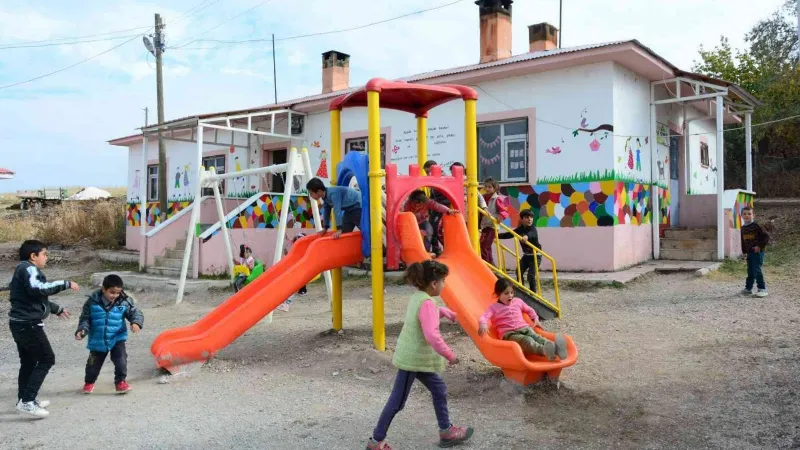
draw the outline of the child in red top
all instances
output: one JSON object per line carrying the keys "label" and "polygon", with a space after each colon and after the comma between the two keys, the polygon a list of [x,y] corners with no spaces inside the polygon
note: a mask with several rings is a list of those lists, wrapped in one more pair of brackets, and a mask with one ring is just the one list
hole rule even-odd
{"label": "child in red top", "polygon": [[546,356],[548,360],[553,360],[556,354],[563,360],[568,357],[566,340],[563,335],[557,334],[554,342],[542,337],[533,330],[523,318],[523,313],[527,314],[534,322],[534,326],[541,326],[537,313],[520,299],[515,297],[512,284],[507,279],[498,279],[495,285],[494,293],[497,298],[497,303],[491,305],[485,313],[480,317],[478,334],[482,336],[488,332],[488,325],[491,320],[502,339],[517,342],[521,347],[525,355],[541,355]]}
{"label": "child in red top", "polygon": [[429,219],[430,213],[430,209],[442,214],[454,215],[459,212],[433,200],[429,199],[423,190],[416,190],[411,193],[403,208],[403,212],[412,212],[416,217],[425,247],[426,251],[431,252],[431,241],[434,231]]}
{"label": "child in red top", "polygon": [[[509,213],[499,193],[499,183],[489,176],[484,182],[484,199],[487,206],[485,208],[489,215],[499,222],[501,222],[509,217]],[[495,230],[492,221],[487,217],[481,215],[480,226],[481,231],[480,240],[481,257],[485,261],[494,265],[492,249],[492,245],[495,240]]]}

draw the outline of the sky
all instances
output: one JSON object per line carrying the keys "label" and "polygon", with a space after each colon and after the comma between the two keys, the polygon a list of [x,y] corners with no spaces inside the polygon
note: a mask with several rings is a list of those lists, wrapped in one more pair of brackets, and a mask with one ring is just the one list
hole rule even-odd
{"label": "sky", "polygon": [[[472,0],[464,0],[440,9],[349,32],[294,39],[288,37],[355,27],[455,1],[451,0],[236,0],[114,1],[84,0],[80,2],[0,0],[0,148],[0,166],[17,172],[13,180],[0,180],[0,192],[59,186],[125,186],[127,169],[127,149],[108,145],[107,140],[136,133],[144,121],[144,107],[150,108],[150,124],[156,119],[155,64],[137,33],[152,33],[145,28],[111,34],[104,34],[153,25],[155,12],[164,18],[167,49],[164,56],[165,116],[167,120],[195,114],[255,107],[273,103],[272,46],[268,41],[231,45],[209,42],[192,42],[193,38],[229,40],[276,38],[278,101],[321,93],[321,52],[334,49],[351,55],[351,85],[359,85],[376,76],[394,78],[479,62],[478,8]],[[563,47],[635,38],[683,70],[691,69],[700,45],[710,48],[718,44],[721,34],[728,37],[733,47],[743,47],[743,36],[755,23],[777,10],[784,0],[759,0],[757,9],[752,0],[563,0]],[[558,26],[559,0],[516,0],[513,5],[513,54],[528,52],[528,25],[546,21]],[[49,44],[41,41],[102,34],[83,44],[5,49],[9,46]],[[58,70],[122,44],[121,46],[74,68],[20,86],[1,87]]]}

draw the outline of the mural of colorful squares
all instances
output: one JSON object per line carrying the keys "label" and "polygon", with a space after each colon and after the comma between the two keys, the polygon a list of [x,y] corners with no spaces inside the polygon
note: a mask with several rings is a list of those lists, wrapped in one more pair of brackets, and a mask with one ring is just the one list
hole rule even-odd
{"label": "mural of colorful squares", "polygon": [[580,227],[611,226],[623,224],[637,225],[650,223],[652,215],[650,209],[650,185],[620,181],[600,181],[598,182],[580,182],[564,184],[539,184],[531,186],[516,186],[503,188],[503,193],[508,196],[512,224],[517,224],[520,210],[531,209],[534,214],[534,222],[537,227]]}
{"label": "mural of colorful squares", "polygon": [[[230,218],[227,225],[231,229],[262,228],[277,228],[283,200],[283,195],[274,195],[264,193],[256,201],[241,211],[237,216]],[[287,227],[307,229],[314,227],[313,217],[308,197],[300,196],[292,196],[290,201]],[[216,231],[206,238],[204,242],[217,234],[220,230]]]}
{"label": "mural of colorful squares", "polygon": [[[138,227],[141,224],[140,203],[129,202],[127,205],[127,210],[126,217],[128,226]],[[147,202],[147,222],[148,226],[154,226],[161,223],[160,212],[160,206],[158,202]],[[167,212],[167,219],[190,205],[192,201],[178,201],[168,203],[169,210]]]}
{"label": "mural of colorful squares", "polygon": [[742,225],[742,221],[741,212],[743,208],[748,207],[753,208],[754,204],[754,194],[747,192],[743,191],[739,191],[737,195],[736,200],[732,209],[732,215],[733,213],[732,222],[732,228],[741,229]]}
{"label": "mural of colorful squares", "polygon": [[670,226],[671,224],[671,198],[670,189],[660,188],[659,193],[660,224]]}

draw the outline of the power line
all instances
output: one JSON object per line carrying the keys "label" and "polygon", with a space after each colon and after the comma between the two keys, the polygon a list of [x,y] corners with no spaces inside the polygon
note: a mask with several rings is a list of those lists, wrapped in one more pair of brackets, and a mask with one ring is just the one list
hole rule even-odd
{"label": "power line", "polygon": [[71,45],[95,42],[109,41],[141,36],[138,34],[136,35],[130,35],[111,37],[99,39],[84,40],[71,42],[57,42],[40,44],[9,46],[0,46],[0,50],[16,49],[23,48],[35,48],[55,46]]}
{"label": "power line", "polygon": [[198,41],[198,37],[203,35],[220,27],[231,21],[236,19],[264,5],[273,0],[265,0],[260,3],[246,10],[241,13],[226,20],[213,27],[206,30],[196,35],[184,44],[178,46],[170,47],[172,49],[176,49],[181,48]]}
{"label": "power line", "polygon": [[[393,17],[378,21],[360,25],[354,27],[300,35],[281,38],[276,38],[275,41],[286,41],[318,36],[342,33],[359,30],[416,15],[448,7],[462,2],[466,0],[457,0],[451,2],[433,7],[415,11],[398,16]],[[235,40],[197,39],[178,47],[173,47],[174,49],[183,48],[193,42],[206,42],[219,43],[224,45],[263,42],[271,42],[273,38],[256,38],[258,39]],[[186,50],[193,49],[210,49],[219,48],[220,46],[212,47],[197,47],[185,48]]]}
{"label": "power line", "polygon": [[[4,44],[0,44],[0,48],[8,48],[9,46],[23,46],[29,44],[34,44],[61,41],[72,41],[103,36],[105,36],[127,32],[135,31],[152,28],[152,26],[145,26],[143,27],[139,27],[122,30],[82,36],[77,37],[55,38],[42,40],[22,41],[16,43]],[[10,47],[13,48],[17,47]]]}
{"label": "power line", "polygon": [[209,4],[205,6],[201,7],[202,5],[206,3],[211,0],[205,0],[200,3],[194,7],[189,9],[180,16],[171,22],[172,24],[180,22],[182,20],[187,19],[198,14],[200,12],[212,6],[221,0],[214,0]]}
{"label": "power line", "polygon": [[70,69],[84,63],[110,52],[146,34],[146,32],[133,37],[130,39],[106,50],[102,52],[80,61],[71,65],[45,74],[26,80],[14,83],[8,85],[0,86],[0,90],[17,86],[35,81]]}

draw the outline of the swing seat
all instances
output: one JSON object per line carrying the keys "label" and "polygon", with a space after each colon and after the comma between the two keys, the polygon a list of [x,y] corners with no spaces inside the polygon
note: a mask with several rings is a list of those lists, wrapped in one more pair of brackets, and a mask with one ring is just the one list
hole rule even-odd
{"label": "swing seat", "polygon": [[264,273],[264,265],[260,261],[256,261],[254,268],[250,272],[247,277],[245,285],[246,284],[248,284]]}
{"label": "swing seat", "polygon": [[250,269],[247,266],[239,264],[234,266],[234,277],[236,277],[240,275],[244,275],[245,277],[249,277],[251,273]]}

